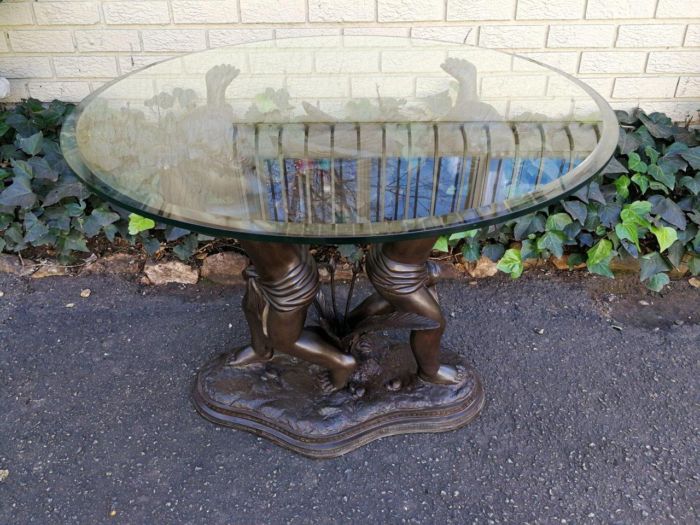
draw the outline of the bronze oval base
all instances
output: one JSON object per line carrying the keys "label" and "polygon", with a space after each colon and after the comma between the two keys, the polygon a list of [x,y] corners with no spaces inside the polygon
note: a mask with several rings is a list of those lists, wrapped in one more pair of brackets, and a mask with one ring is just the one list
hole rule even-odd
{"label": "bronze oval base", "polygon": [[406,433],[451,431],[466,425],[478,415],[485,403],[483,387],[477,373],[456,354],[445,353],[445,362],[460,366],[464,372],[463,380],[457,385],[436,385],[417,379],[410,369],[406,370],[400,363],[411,362],[409,345],[390,345],[384,353],[381,365],[375,358],[369,358],[359,370],[349,388],[331,393],[324,393],[321,369],[284,355],[277,355],[270,361],[237,368],[226,366],[227,355],[222,355],[209,362],[197,374],[193,395],[195,407],[202,416],[215,423],[251,432],[305,456],[315,458],[335,458],[382,437]]}

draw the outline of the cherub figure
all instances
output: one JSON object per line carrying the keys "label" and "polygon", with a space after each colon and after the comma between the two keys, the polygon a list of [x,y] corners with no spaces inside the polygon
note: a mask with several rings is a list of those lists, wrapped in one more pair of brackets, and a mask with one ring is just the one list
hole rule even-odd
{"label": "cherub figure", "polygon": [[454,106],[444,117],[446,120],[457,121],[485,121],[500,120],[501,117],[495,109],[488,104],[479,101],[477,86],[477,69],[472,63],[464,59],[450,57],[445,60],[441,67],[444,71],[453,77],[459,82],[458,91]]}

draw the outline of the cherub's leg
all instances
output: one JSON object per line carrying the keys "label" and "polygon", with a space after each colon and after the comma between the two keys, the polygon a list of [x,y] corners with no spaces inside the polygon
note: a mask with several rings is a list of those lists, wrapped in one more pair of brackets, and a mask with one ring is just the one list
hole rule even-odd
{"label": "cherub's leg", "polygon": [[437,322],[439,326],[433,329],[412,331],[410,338],[411,347],[418,365],[420,377],[427,381],[440,384],[453,384],[459,382],[461,378],[457,369],[449,365],[440,364],[440,342],[445,326],[445,321],[433,290],[427,286],[434,283],[434,276],[429,274],[426,262],[435,240],[430,238],[410,241],[402,241],[373,246],[367,264],[367,274],[380,295],[397,311],[416,313]]}
{"label": "cherub's leg", "polygon": [[394,309],[392,305],[383,297],[377,292],[375,292],[366,298],[358,305],[349,312],[347,319],[348,324],[352,327],[365,318],[377,315],[383,315],[391,313]]}
{"label": "cherub's leg", "polygon": [[273,351],[279,351],[302,359],[329,369],[332,384],[334,388],[343,388],[356,365],[354,358],[342,352],[313,331],[304,329],[307,311],[314,299],[319,285],[318,275],[315,264],[305,247],[288,244],[266,243],[242,241],[242,245],[253,262],[254,270],[250,274],[249,290],[244,299],[244,306],[251,333],[252,345],[241,350],[229,361],[229,365],[240,366],[271,357]]}

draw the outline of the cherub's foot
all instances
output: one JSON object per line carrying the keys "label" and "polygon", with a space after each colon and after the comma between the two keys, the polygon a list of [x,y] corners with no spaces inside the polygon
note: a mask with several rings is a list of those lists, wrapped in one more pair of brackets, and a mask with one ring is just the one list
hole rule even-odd
{"label": "cherub's foot", "polygon": [[267,356],[261,356],[255,352],[252,346],[249,345],[234,351],[227,357],[226,366],[235,367],[241,367],[256,363],[268,361],[272,358],[272,352]]}
{"label": "cherub's foot", "polygon": [[351,355],[343,354],[341,363],[335,368],[323,372],[319,377],[319,381],[322,389],[325,393],[329,393],[340,390],[346,386],[350,378],[357,366],[357,362]]}
{"label": "cherub's foot", "polygon": [[239,69],[229,64],[222,64],[213,67],[206,73],[205,80],[207,88],[207,101],[209,105],[223,105],[225,102],[225,92],[230,84],[240,73]]}
{"label": "cherub's foot", "polygon": [[448,57],[440,67],[448,74],[460,81],[465,80],[474,80],[476,73],[476,68],[472,63],[464,59]]}
{"label": "cherub's foot", "polygon": [[328,394],[332,393],[340,389],[334,386],[334,384],[331,376],[331,372],[326,370],[322,372],[318,375],[318,383],[323,393]]}
{"label": "cherub's foot", "polygon": [[419,372],[419,377],[423,380],[430,383],[444,385],[453,385],[462,383],[466,376],[464,368],[460,367],[455,367],[451,365],[441,365],[435,373],[431,375],[427,375],[422,371]]}

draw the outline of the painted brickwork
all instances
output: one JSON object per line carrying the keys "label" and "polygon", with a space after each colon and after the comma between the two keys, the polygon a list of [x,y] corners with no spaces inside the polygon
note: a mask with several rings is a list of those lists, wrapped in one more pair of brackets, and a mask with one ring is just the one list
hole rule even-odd
{"label": "painted brickwork", "polygon": [[[42,99],[78,100],[108,80],[149,63],[182,53],[259,39],[312,34],[375,34],[404,35],[458,41],[519,52],[579,76],[601,92],[616,107],[627,109],[639,105],[647,109],[664,111],[679,119],[700,107],[700,0],[192,0],[50,1],[6,0],[0,4],[0,75],[11,79],[11,101],[30,96]],[[318,73],[337,66],[319,61],[315,66]]]}

